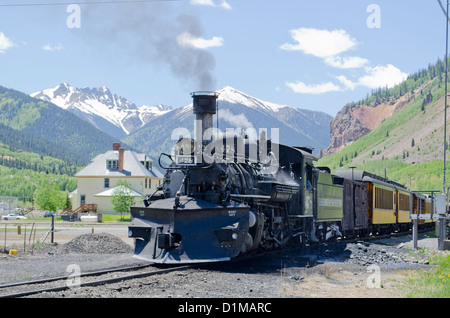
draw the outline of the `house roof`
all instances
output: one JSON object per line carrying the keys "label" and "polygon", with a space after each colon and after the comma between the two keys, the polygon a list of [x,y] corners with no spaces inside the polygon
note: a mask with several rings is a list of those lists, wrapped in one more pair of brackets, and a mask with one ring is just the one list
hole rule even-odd
{"label": "house roof", "polygon": [[142,194],[139,193],[132,189],[127,188],[122,185],[115,187],[96,194],[93,196],[98,197],[112,197],[115,189],[119,189],[127,191],[130,196],[137,197],[142,197]]}
{"label": "house roof", "polygon": [[[123,171],[119,173],[118,169],[107,169],[106,160],[119,160],[119,150],[110,150],[103,154],[100,154],[95,157],[90,164],[76,174],[77,177],[94,176],[107,177],[126,177],[130,176],[162,178],[162,174],[158,171],[154,170],[148,170],[141,162],[146,157],[145,154],[137,154],[136,152],[129,150],[124,150]],[[146,160],[150,160],[148,156]]]}
{"label": "house roof", "polygon": [[68,197],[70,198],[74,198],[72,197],[77,194],[77,190],[79,189],[76,189],[70,193]]}

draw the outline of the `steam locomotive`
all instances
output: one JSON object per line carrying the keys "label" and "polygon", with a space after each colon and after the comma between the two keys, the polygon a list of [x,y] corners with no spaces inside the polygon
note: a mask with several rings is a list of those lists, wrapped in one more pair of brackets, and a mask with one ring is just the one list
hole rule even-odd
{"label": "steam locomotive", "polygon": [[[155,263],[195,263],[225,261],[247,254],[282,247],[288,244],[301,245],[332,240],[344,236],[363,236],[411,229],[410,213],[426,213],[426,209],[432,209],[428,197],[412,193],[400,184],[359,170],[339,171],[333,176],[328,168],[314,166],[315,157],[311,149],[304,147],[293,147],[277,143],[263,131],[257,140],[240,133],[220,134],[213,129],[213,117],[217,108],[217,94],[208,92],[193,93],[193,111],[196,116],[194,138],[180,138],[171,154],[162,153],[159,159],[160,166],[166,170],[162,186],[141,204],[130,207],[132,219],[129,228],[129,236],[135,239],[135,257]],[[170,164],[164,165],[164,159],[170,160]]]}

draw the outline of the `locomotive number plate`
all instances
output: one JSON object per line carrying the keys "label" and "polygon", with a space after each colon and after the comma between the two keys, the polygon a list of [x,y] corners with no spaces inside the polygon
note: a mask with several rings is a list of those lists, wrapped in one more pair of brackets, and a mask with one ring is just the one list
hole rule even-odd
{"label": "locomotive number plate", "polygon": [[195,165],[195,157],[190,155],[177,155],[175,159],[175,163],[178,165]]}

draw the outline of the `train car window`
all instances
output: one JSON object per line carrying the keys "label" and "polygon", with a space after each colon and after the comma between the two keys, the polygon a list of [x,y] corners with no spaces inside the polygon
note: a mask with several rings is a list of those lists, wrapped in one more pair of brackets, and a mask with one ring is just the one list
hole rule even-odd
{"label": "train car window", "polygon": [[312,167],[309,165],[307,165],[306,168],[306,182],[307,190],[312,190],[313,188],[313,176]]}
{"label": "train car window", "polygon": [[390,190],[388,190],[376,187],[375,190],[375,208],[384,209],[393,209],[393,192]]}
{"label": "train car window", "polygon": [[410,197],[411,196],[400,193],[399,194],[399,210],[408,211],[410,210]]}
{"label": "train car window", "polygon": [[293,171],[295,176],[298,178],[301,176],[301,163],[294,163],[292,166],[292,171]]}

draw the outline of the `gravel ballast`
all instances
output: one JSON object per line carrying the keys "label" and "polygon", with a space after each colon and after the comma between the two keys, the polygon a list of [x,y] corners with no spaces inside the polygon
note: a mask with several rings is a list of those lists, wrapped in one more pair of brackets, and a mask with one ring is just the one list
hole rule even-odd
{"label": "gravel ballast", "polygon": [[[45,297],[137,297],[141,298],[150,297],[196,297],[238,297],[258,297],[266,298],[289,297],[380,297],[372,293],[382,292],[369,290],[365,287],[369,265],[378,265],[384,280],[397,270],[424,268],[430,267],[426,254],[406,248],[411,235],[405,235],[403,242],[398,239],[368,242],[340,243],[313,246],[295,250],[285,250],[247,260],[196,266],[180,272],[172,272],[160,276],[130,280],[114,284],[46,294]],[[119,238],[107,233],[100,234],[83,234],[64,244],[50,245],[14,256],[0,254],[0,284],[12,282],[67,275],[68,265],[77,264],[83,273],[108,268],[147,264],[133,257],[133,248]],[[346,295],[341,294],[343,286],[347,291]],[[338,283],[340,290],[333,291]],[[388,297],[398,296],[389,293]]]}

